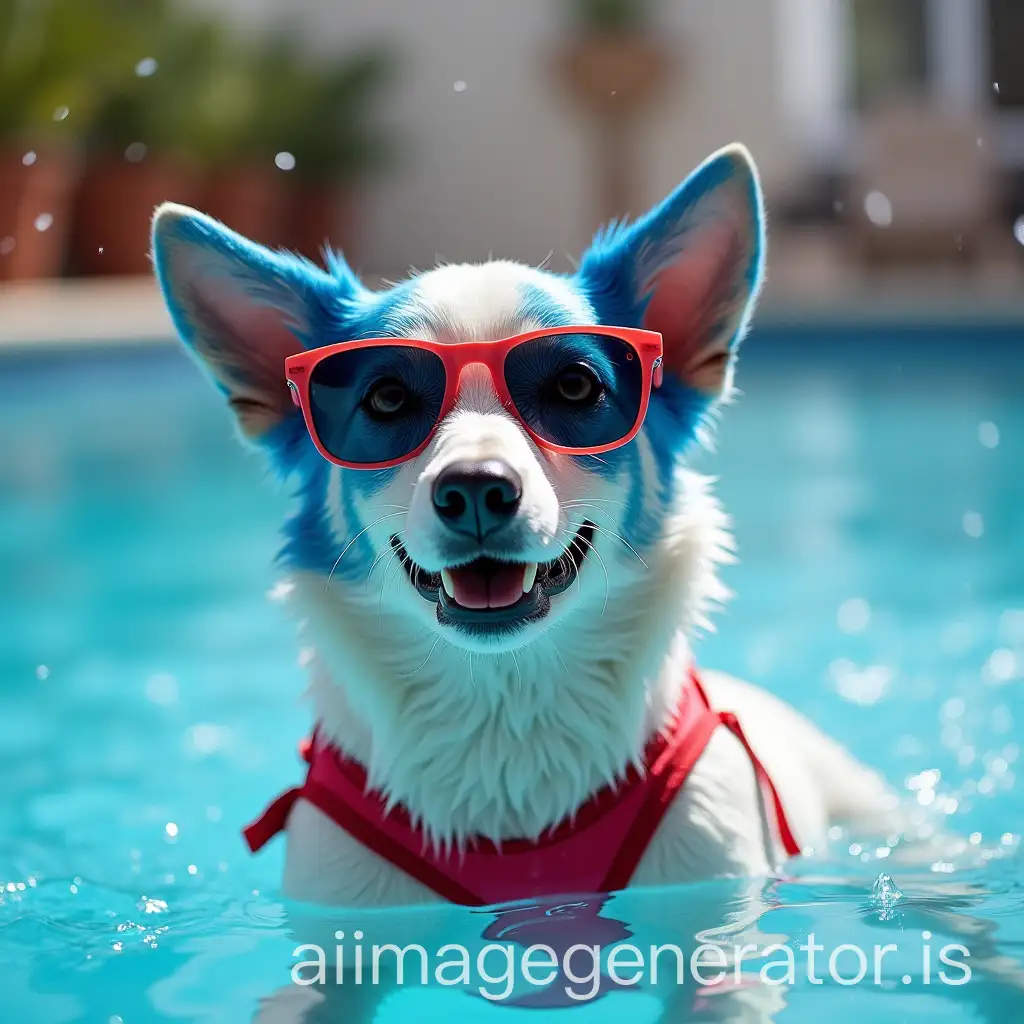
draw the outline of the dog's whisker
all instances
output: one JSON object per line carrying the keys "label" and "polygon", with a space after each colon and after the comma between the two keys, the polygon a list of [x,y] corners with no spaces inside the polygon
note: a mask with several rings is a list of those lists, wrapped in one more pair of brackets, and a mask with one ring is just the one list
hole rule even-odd
{"label": "dog's whisker", "polygon": [[562,507],[565,510],[575,510],[587,508],[593,509],[596,512],[605,516],[610,519],[612,523],[617,523],[617,521],[610,511],[588,502],[565,503]]}
{"label": "dog's whisker", "polygon": [[588,553],[591,552],[596,556],[603,571],[605,582],[605,592],[601,616],[602,618],[606,612],[610,596],[610,578],[608,570],[602,556],[593,543],[584,538],[584,542],[588,544]]}
{"label": "dog's whisker", "polygon": [[518,692],[522,693],[522,677],[520,667],[514,650],[510,650],[510,654],[517,670],[518,682]]}
{"label": "dog's whisker", "polygon": [[610,579],[607,567],[601,555],[596,546],[587,538],[576,534],[570,547],[573,547],[581,541],[587,545],[587,552],[581,552],[581,557],[587,557],[592,552],[597,558],[604,574],[605,584],[605,589],[604,598],[601,615],[603,617],[607,609],[608,603],[610,596]]}
{"label": "dog's whisker", "polygon": [[605,532],[622,543],[637,559],[643,565],[645,569],[649,569],[648,565],[631,544],[624,538],[620,535],[604,527],[594,524],[595,531]]}
{"label": "dog's whisker", "polygon": [[379,517],[356,534],[346,545],[332,566],[325,585],[325,595],[327,592],[334,574],[339,564],[358,539],[371,529],[384,520],[408,514],[406,510],[387,514]]}
{"label": "dog's whisker", "polygon": [[364,588],[364,595],[368,590],[371,577],[374,569],[381,560],[389,551],[393,551],[393,547],[391,546],[390,542],[386,542],[380,549],[371,564],[367,573]]}
{"label": "dog's whisker", "polygon": [[425,667],[438,644],[444,639],[439,634],[436,638],[423,662],[414,670],[408,673],[399,673],[400,677],[405,678],[411,677],[419,673]]}
{"label": "dog's whisker", "polygon": [[384,571],[378,599],[378,620],[377,627],[379,631],[383,624],[383,612],[384,596],[388,581],[389,572],[393,564],[399,557],[399,552],[395,550],[392,557],[386,564]]}
{"label": "dog's whisker", "polygon": [[585,503],[580,499],[573,499],[563,503],[563,507],[573,507],[579,505],[590,503],[595,503],[599,504],[608,503],[617,505],[624,508],[628,507],[626,503],[615,499],[593,497],[589,497]]}

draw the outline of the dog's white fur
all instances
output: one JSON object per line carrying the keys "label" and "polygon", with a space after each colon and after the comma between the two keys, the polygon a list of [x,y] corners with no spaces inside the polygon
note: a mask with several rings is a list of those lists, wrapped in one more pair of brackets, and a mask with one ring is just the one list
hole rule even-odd
{"label": "dog's white fur", "polygon": [[[646,427],[634,441],[636,457],[618,474],[581,469],[580,460],[540,450],[499,400],[481,367],[468,369],[456,404],[420,457],[403,464],[382,489],[363,493],[350,472],[331,467],[323,508],[339,565],[362,533],[379,556],[355,583],[347,573],[295,572],[283,589],[302,627],[314,717],[323,733],[368,767],[370,784],[407,809],[436,843],[456,843],[468,837],[537,837],[639,762],[648,739],[668,725],[692,662],[691,639],[725,595],[716,569],[731,556],[728,523],[706,480],[679,466],[674,487],[665,487]],[[157,267],[180,330],[238,406],[243,427],[254,435],[293,413],[277,369],[304,318],[299,291],[280,262],[191,211],[168,206],[156,218]],[[550,613],[506,642],[471,638],[437,622],[434,604],[422,598],[388,552],[396,532],[412,560],[430,573],[484,554],[444,527],[429,497],[437,474],[454,461],[496,458],[506,461],[522,478],[522,500],[498,553],[518,562],[546,562],[563,553],[585,519],[596,525],[594,544],[571,588],[552,597]],[[651,288],[667,262],[683,260],[689,279],[666,286],[687,293],[695,311],[673,369],[695,390],[713,397],[730,391],[732,347],[755,299],[761,210],[755,174],[746,152],[734,147],[704,166],[731,171],[716,184],[696,186],[691,205],[667,210],[664,253],[645,240],[635,259],[639,285]],[[724,875],[764,875],[779,865],[782,853],[747,754],[732,733],[719,728],[668,812],[633,878],[633,884],[678,883]],[[703,673],[713,704],[734,712],[781,794],[791,825],[803,847],[819,847],[834,822],[888,831],[886,785],[796,712],[765,692],[712,672]],[[587,298],[564,279],[507,261],[476,266],[445,266],[417,277],[397,315],[383,302],[375,329],[450,343],[496,339],[536,328],[523,294],[538,295],[570,325],[598,322]],[[433,894],[354,840],[302,800],[290,813],[284,891],[294,899],[355,907],[398,905],[433,900]],[[641,558],[619,531],[628,485],[641,487],[659,527]],[[712,225],[702,246],[691,243],[704,223]],[[352,516],[366,528],[352,537]]]}
{"label": "dog's white fur", "polygon": [[[288,593],[303,623],[312,675],[310,694],[315,718],[340,747],[369,767],[371,782],[408,809],[440,841],[477,834],[495,838],[535,836],[565,817],[639,756],[647,739],[668,723],[692,658],[689,638],[724,594],[715,567],[731,557],[728,524],[705,479],[683,468],[680,472],[680,504],[665,519],[663,534],[643,566],[611,536],[597,535],[604,568],[588,558],[578,587],[554,600],[569,605],[565,629],[547,629],[513,652],[473,653],[428,633],[433,612],[399,573],[378,567],[369,587],[325,586],[321,574],[295,575]],[[729,874],[763,874],[774,869],[782,855],[765,815],[748,756],[731,732],[718,730],[662,825],[633,878],[634,884],[677,883]],[[884,784],[784,703],[746,684],[711,672],[703,673],[714,705],[737,712],[746,733],[779,788],[793,828],[805,847],[822,844],[829,825],[839,820],[876,819],[886,796]],[[484,387],[466,397],[441,436],[385,493],[396,504],[413,491],[404,536],[412,556],[423,565],[436,560],[434,517],[425,498],[438,467],[456,458],[486,458],[498,452],[522,474],[529,525],[523,548],[542,560],[558,536],[559,508],[584,482],[570,460],[543,459]],[[284,889],[295,899],[339,905],[392,905],[437,899],[431,892],[360,845],[310,804],[299,802],[290,816]],[[446,267],[425,276],[428,294],[441,295],[452,338],[500,336],[510,325],[526,331],[533,325],[514,323],[518,279],[528,270],[509,263],[481,267]],[[380,523],[374,543],[383,543],[395,527],[393,520]],[[573,600],[589,605],[590,614],[572,616]],[[592,509],[602,500],[586,482]]]}

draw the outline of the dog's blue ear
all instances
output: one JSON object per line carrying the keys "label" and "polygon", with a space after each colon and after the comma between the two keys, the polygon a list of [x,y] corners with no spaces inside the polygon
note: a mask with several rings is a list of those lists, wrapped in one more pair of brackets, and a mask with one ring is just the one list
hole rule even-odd
{"label": "dog's blue ear", "polygon": [[332,259],[330,275],[302,258],[272,251],[249,241],[208,216],[169,202],[157,209],[153,224],[153,259],[163,295],[179,335],[205,366],[233,409],[243,433],[250,439],[260,438],[295,411],[284,376],[285,357],[328,339],[331,325],[342,315],[345,303],[361,292],[361,286],[339,257]]}
{"label": "dog's blue ear", "polygon": [[581,262],[576,281],[590,299],[602,323],[617,326],[640,326],[663,333],[666,372],[712,399],[730,390],[734,354],[748,322],[761,283],[765,245],[765,222],[762,196],[754,163],[745,147],[734,145],[715,153],[668,197],[631,225],[614,225],[597,236]]}

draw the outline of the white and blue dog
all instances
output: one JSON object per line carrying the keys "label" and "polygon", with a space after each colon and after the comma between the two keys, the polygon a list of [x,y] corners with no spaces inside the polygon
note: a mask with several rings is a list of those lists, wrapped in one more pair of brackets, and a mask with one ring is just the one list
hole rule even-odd
{"label": "white and blue dog", "polygon": [[482,904],[522,896],[770,873],[788,853],[821,844],[833,823],[879,826],[892,799],[884,783],[787,705],[748,684],[694,668],[690,638],[725,594],[715,570],[730,558],[728,522],[705,480],[686,468],[685,455],[731,389],[735,357],[762,281],[766,227],[757,173],[746,150],[736,145],[714,154],[665,200],[635,222],[599,234],[570,277],[506,261],[437,267],[383,291],[367,290],[337,255],[327,269],[252,243],[198,212],[168,203],[156,212],[153,244],[157,274],[177,329],[233,407],[242,431],[294,485],[298,508],[287,523],[281,559],[309,655],[316,726],[308,784],[275,804],[254,843],[287,828],[286,894],[301,900],[348,906],[399,905],[441,899]]}

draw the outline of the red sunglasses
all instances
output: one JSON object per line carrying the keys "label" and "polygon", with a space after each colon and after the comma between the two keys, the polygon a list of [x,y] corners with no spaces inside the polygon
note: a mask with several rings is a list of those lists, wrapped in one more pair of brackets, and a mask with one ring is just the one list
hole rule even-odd
{"label": "red sunglasses", "polygon": [[388,469],[415,457],[427,447],[436,428],[456,404],[463,370],[474,364],[487,368],[500,402],[516,415],[532,439],[548,451],[574,455],[599,454],[628,443],[638,433],[646,414],[652,388],[661,385],[662,335],[641,329],[573,326],[537,330],[500,340],[451,344],[400,338],[373,338],[344,342],[297,353],[285,359],[285,373],[295,404],[300,407],[309,433],[320,454],[334,464],[353,469]]}

